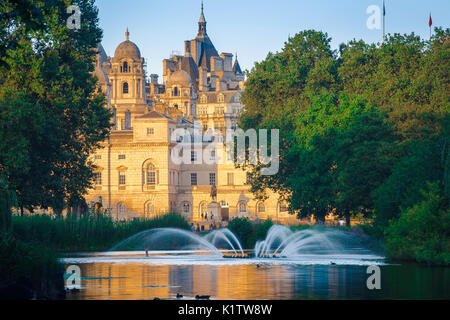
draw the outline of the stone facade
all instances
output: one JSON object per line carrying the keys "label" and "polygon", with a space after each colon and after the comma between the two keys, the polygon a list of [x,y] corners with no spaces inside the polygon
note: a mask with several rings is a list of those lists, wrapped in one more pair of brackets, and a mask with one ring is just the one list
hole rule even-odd
{"label": "stone facade", "polygon": [[[163,84],[158,83],[158,76],[153,74],[147,82],[145,59],[141,55],[138,46],[129,40],[130,33],[126,31],[126,40],[118,46],[113,57],[108,57],[100,44],[95,73],[99,79],[99,85],[108,95],[108,106],[114,114],[114,128],[108,140],[99,151],[91,156],[97,167],[95,187],[87,196],[87,202],[96,202],[100,200],[111,215],[118,220],[128,219],[136,217],[149,218],[172,212],[183,214],[190,222],[203,223],[208,215],[208,221],[226,221],[237,216],[246,216],[252,219],[258,218],[263,220],[269,218],[284,223],[297,222],[287,212],[284,204],[279,195],[272,194],[263,202],[256,201],[249,191],[246,172],[235,167],[231,161],[220,164],[208,164],[198,159],[200,152],[211,159],[218,157],[227,158],[227,152],[223,144],[218,143],[212,152],[206,142],[212,134],[224,135],[226,129],[236,129],[238,117],[243,108],[240,99],[244,85],[244,77],[236,57],[229,53],[218,54],[206,31],[206,20],[202,9],[197,37],[185,42],[185,56],[173,56],[163,61]],[[200,131],[201,151],[191,151],[192,164],[175,164],[171,159],[171,154],[177,145],[177,138],[172,137],[175,130],[181,128]],[[218,195],[213,199],[210,192],[214,185]]]}

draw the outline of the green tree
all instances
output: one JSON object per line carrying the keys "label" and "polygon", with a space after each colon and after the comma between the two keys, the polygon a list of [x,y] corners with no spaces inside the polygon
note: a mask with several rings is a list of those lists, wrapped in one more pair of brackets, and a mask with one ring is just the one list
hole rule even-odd
{"label": "green tree", "polygon": [[251,237],[253,232],[253,228],[251,222],[246,218],[234,218],[229,222],[228,226],[228,230],[229,229],[236,235],[240,242],[243,248],[248,248],[250,244]]}
{"label": "green tree", "polygon": [[10,16],[8,23],[13,24],[14,49],[7,49],[3,58],[4,64],[0,69],[0,172],[7,177],[10,188],[16,191],[19,207],[31,209],[35,207],[52,208],[58,213],[66,206],[78,202],[85,193],[92,179],[93,164],[88,161],[88,157],[109,134],[111,112],[104,108],[105,98],[103,94],[97,91],[96,80],[93,75],[96,48],[102,33],[98,25],[97,11],[92,0],[80,0],[72,3],[80,7],[82,20],[80,30],[67,29],[66,22],[69,15],[66,12],[69,1],[58,0],[52,1],[50,7],[43,1],[27,1],[32,8],[32,17],[39,16],[40,20],[37,26],[22,16],[27,14],[14,14],[11,10],[13,1],[9,1],[0,7],[0,14]]}
{"label": "green tree", "polygon": [[398,219],[393,219],[385,231],[385,239],[389,254],[398,259],[415,259],[419,261],[436,264],[450,265],[450,212],[448,209],[448,199],[442,196],[442,191],[438,183],[428,184],[427,190],[423,191],[423,199],[411,207],[402,211]]}

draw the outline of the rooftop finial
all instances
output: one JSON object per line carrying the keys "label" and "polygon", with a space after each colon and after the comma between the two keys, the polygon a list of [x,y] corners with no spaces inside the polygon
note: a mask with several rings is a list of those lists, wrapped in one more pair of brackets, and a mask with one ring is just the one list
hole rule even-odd
{"label": "rooftop finial", "polygon": [[126,36],[126,40],[128,41],[129,40],[129,36],[130,34],[128,30],[128,26],[125,34]]}
{"label": "rooftop finial", "polygon": [[200,18],[198,24],[199,22],[199,35],[205,35],[206,33],[206,20],[204,14],[204,9],[203,2],[202,0],[201,7],[201,13]]}

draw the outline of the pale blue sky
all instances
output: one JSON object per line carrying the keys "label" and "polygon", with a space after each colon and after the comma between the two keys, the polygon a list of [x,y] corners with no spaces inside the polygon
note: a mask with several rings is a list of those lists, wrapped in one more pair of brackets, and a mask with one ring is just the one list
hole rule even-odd
{"label": "pale blue sky", "polygon": [[[280,51],[288,37],[304,29],[314,29],[327,32],[332,39],[333,48],[337,48],[340,43],[355,39],[362,39],[367,42],[380,42],[382,35],[382,30],[369,30],[365,24],[369,16],[366,12],[367,6],[376,5],[382,6],[382,0],[224,0],[204,0],[205,15],[207,22],[207,32],[219,53],[224,52],[237,53],[242,69],[250,69],[256,61],[264,60],[268,52]],[[103,45],[109,56],[113,56],[115,49],[125,38],[124,32],[128,26],[130,33],[130,40],[138,45],[144,58],[146,58],[148,74],[155,73],[162,75],[162,60],[169,57],[174,50],[183,54],[184,41],[195,38],[198,28],[201,0],[95,0],[99,9],[100,25],[104,31]],[[386,0],[386,33],[407,33],[414,32],[425,38],[429,37],[428,19],[431,11],[434,26],[449,27],[450,15],[450,0]]]}

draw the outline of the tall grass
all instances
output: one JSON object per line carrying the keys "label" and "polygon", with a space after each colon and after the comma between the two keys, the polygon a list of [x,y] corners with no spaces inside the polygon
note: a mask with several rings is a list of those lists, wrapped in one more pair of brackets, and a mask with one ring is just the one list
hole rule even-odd
{"label": "tall grass", "polygon": [[45,215],[21,216],[14,216],[12,219],[12,232],[19,239],[26,242],[36,243],[55,250],[64,252],[105,250],[108,249],[118,242],[128,237],[137,233],[148,229],[164,227],[173,227],[185,229],[189,229],[188,223],[182,216],[175,214],[168,214],[157,218],[146,220],[136,219],[124,222],[118,222],[107,216],[74,218],[58,218],[54,219]]}

